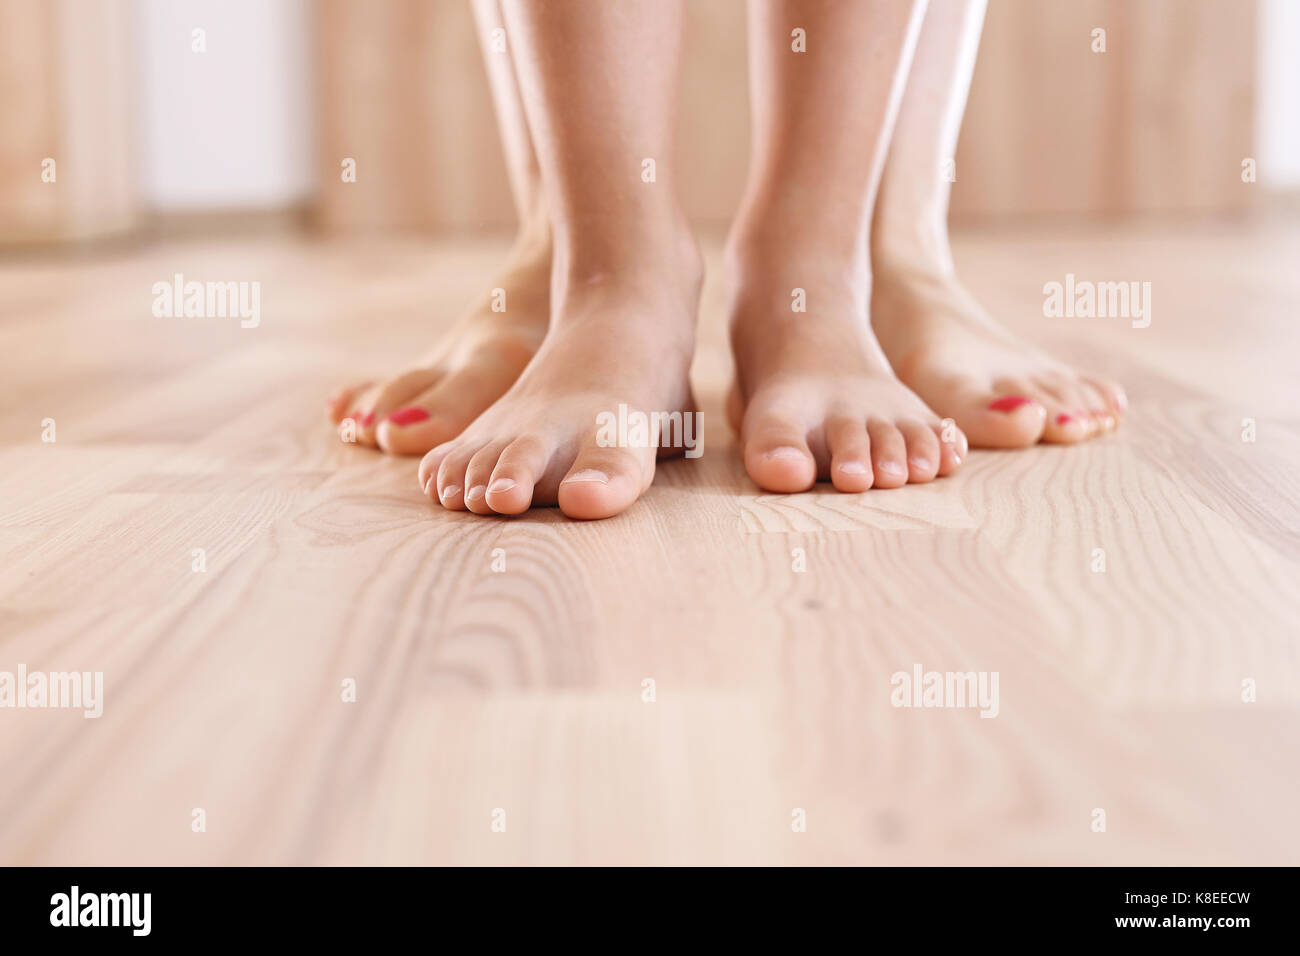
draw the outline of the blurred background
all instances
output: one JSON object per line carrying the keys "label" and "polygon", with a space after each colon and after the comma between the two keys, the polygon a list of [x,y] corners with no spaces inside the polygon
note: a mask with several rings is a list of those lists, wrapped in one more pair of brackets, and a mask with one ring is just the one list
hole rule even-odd
{"label": "blurred background", "polygon": [[[193,229],[263,228],[267,223],[325,234],[505,231],[515,220],[469,0],[0,0],[0,243],[42,244]],[[958,222],[1181,214],[1232,216],[1297,195],[1300,182],[1300,3],[1295,0],[991,0],[957,163],[952,212]],[[683,202],[699,226],[724,226],[737,204],[748,157],[743,0],[692,0],[689,15],[678,165]],[[342,182],[341,163],[356,160],[356,183]],[[1092,52],[1092,32],[1106,30],[1106,53]],[[1246,159],[1255,159],[1255,183],[1242,182]],[[59,190],[46,183],[47,160],[54,160]]]}

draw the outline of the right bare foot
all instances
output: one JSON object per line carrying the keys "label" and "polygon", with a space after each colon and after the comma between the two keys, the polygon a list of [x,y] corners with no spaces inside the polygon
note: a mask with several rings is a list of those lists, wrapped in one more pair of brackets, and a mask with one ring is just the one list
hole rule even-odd
{"label": "right bare foot", "polygon": [[[746,470],[760,488],[784,494],[807,490],[819,477],[828,478],[839,492],[854,492],[926,482],[956,470],[966,453],[966,438],[952,422],[945,422],[894,376],[867,323],[870,278],[848,262],[837,268],[833,251],[803,250],[798,260],[780,242],[734,245],[729,255],[735,290],[730,335],[737,368],[737,383],[728,404],[728,414],[741,439]],[[792,291],[802,289],[807,312],[792,311]]]}
{"label": "right bare foot", "polygon": [[519,242],[506,267],[490,286],[505,291],[505,311],[493,311],[493,293],[488,290],[434,349],[408,369],[384,381],[343,387],[332,394],[327,403],[327,415],[335,425],[352,418],[356,442],[395,454],[420,455],[460,434],[472,421],[510,388],[543,342],[548,325],[551,252],[549,242]]}
{"label": "right bare foot", "polygon": [[535,506],[557,504],[568,517],[588,519],[610,517],[628,508],[650,486],[659,452],[659,435],[636,447],[609,447],[600,441],[598,422],[602,413],[615,414],[621,404],[647,414],[695,411],[688,378],[702,268],[692,240],[670,264],[648,254],[637,264],[626,256],[619,268],[590,270],[566,279],[555,305],[551,328],[535,357],[511,388],[458,437],[429,451],[419,466],[418,479],[425,494],[448,510],[466,510],[483,515],[517,515]]}

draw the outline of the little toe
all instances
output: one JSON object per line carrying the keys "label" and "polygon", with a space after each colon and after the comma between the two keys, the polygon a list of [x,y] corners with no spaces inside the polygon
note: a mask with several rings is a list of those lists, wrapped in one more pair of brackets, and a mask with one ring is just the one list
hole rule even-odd
{"label": "little toe", "polygon": [[969,444],[964,432],[956,426],[955,420],[948,418],[932,426],[932,430],[939,444],[939,463],[937,475],[943,477],[955,471],[963,462],[968,452]]}
{"label": "little toe", "polygon": [[1080,388],[1088,403],[1088,411],[1095,424],[1097,434],[1102,434],[1114,430],[1117,425],[1117,413],[1114,408],[1111,398],[1096,384],[1088,380],[1081,380]]}

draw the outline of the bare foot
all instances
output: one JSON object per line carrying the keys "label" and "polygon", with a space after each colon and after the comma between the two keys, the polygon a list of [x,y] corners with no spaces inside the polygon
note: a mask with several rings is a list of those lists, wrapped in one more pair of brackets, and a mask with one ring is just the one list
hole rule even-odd
{"label": "bare foot", "polygon": [[505,311],[493,311],[493,294],[488,290],[436,347],[406,370],[379,383],[366,383],[338,389],[327,401],[327,414],[335,426],[351,418],[356,441],[398,455],[420,455],[460,434],[481,413],[510,388],[540,346],[548,327],[551,252],[549,243],[520,243],[490,288],[505,290]]}
{"label": "bare foot", "polygon": [[[941,418],[894,376],[866,321],[870,281],[864,270],[836,266],[831,256],[806,253],[801,265],[783,248],[730,253],[734,289],[730,334],[738,375],[728,412],[740,436],[746,470],[760,488],[788,494],[809,489],[818,478],[828,478],[836,489],[847,493],[926,482],[956,470],[966,453],[966,440],[959,429]],[[802,290],[806,312],[793,311],[796,289]]]}
{"label": "bare foot", "polygon": [[1020,448],[1039,442],[1074,443],[1115,429],[1128,404],[1122,387],[1106,379],[1080,373],[1011,335],[994,321],[958,281],[950,269],[884,265],[877,256],[871,318],[882,347],[898,377],[941,415],[954,419],[975,447]]}
{"label": "bare foot", "polygon": [[458,437],[428,452],[417,473],[422,490],[446,509],[515,516],[534,506],[557,504],[568,517],[589,519],[613,516],[629,507],[650,486],[659,449],[657,433],[639,447],[605,447],[599,438],[598,420],[602,413],[615,414],[621,403],[643,412],[688,413],[695,410],[688,379],[701,270],[692,244],[689,262],[681,269],[622,269],[571,278],[555,309],[551,328],[536,356],[511,388]]}

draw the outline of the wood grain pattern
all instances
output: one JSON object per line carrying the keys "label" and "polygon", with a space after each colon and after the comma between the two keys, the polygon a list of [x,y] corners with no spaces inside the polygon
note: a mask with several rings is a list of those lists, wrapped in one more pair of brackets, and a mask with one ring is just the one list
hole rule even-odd
{"label": "wood grain pattern", "polygon": [[[98,721],[62,710],[0,709],[0,863],[1298,863],[1300,550],[1297,283],[1300,225],[1263,222],[1228,229],[1151,227],[968,234],[956,249],[959,266],[983,301],[1021,334],[1127,384],[1134,409],[1122,431],[1082,447],[973,454],[959,476],[933,485],[859,495],[761,495],[746,479],[720,412],[728,374],[716,243],[712,244],[695,378],[707,422],[704,458],[664,463],[646,500],[616,520],[578,525],[549,510],[517,520],[490,520],[433,509],[416,491],[413,464],[342,445],[322,421],[322,397],[338,380],[388,370],[422,349],[491,276],[502,241],[309,243],[286,239],[183,241],[90,259],[24,259],[0,270],[0,347],[8,386],[0,402],[0,670],[103,670],[106,706]],[[1153,324],[1041,317],[1041,284],[1065,274],[1152,281]],[[263,323],[150,317],[150,284],[173,274],[263,282]],[[999,672],[1001,713],[892,708],[889,675],[912,667]],[[1242,679],[1258,681],[1258,703],[1241,702]],[[358,703],[340,701],[343,679],[358,681]],[[1258,441],[1241,442],[1241,419],[1256,419]],[[807,810],[808,832],[791,832],[792,809]],[[57,443],[40,442],[45,417],[57,419]],[[1107,810],[1108,832],[1090,832],[1095,807]],[[207,811],[207,832],[190,831],[194,807]],[[1096,547],[1107,552],[1106,574],[1089,569]],[[192,572],[192,549],[206,550],[207,572]],[[491,832],[496,807],[507,811],[507,832]],[[641,702],[643,679],[656,681],[656,702]],[[804,549],[807,572],[792,571],[792,549]],[[495,548],[505,549],[505,573],[490,570]]]}

